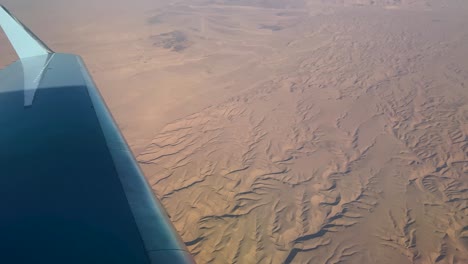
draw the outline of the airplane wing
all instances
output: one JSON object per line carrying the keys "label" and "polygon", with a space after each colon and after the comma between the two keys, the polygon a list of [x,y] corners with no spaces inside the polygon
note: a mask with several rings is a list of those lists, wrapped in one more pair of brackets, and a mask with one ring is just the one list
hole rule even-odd
{"label": "airplane wing", "polygon": [[75,55],[54,53],[4,8],[0,5],[0,25],[11,42],[20,59],[0,72],[0,263],[194,263],[171,223],[164,209],[154,196],[141,171],[90,76],[81,58]]}

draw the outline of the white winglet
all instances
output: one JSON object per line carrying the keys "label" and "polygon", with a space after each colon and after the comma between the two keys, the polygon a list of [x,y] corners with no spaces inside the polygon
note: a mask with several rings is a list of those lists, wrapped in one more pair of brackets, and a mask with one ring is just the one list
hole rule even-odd
{"label": "white winglet", "polygon": [[49,48],[26,27],[17,19],[4,7],[0,5],[0,26],[3,30],[10,41],[13,47],[18,55],[20,59],[36,56],[45,55],[53,53]]}

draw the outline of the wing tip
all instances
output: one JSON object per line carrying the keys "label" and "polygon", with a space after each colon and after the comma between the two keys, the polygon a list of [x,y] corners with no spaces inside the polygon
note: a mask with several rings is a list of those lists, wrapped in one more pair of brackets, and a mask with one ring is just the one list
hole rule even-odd
{"label": "wing tip", "polygon": [[20,58],[24,58],[33,56],[50,54],[54,52],[39,38],[27,27],[8,10],[4,5],[0,4],[0,10],[3,10],[3,14],[0,14],[0,26],[5,32],[7,37]]}

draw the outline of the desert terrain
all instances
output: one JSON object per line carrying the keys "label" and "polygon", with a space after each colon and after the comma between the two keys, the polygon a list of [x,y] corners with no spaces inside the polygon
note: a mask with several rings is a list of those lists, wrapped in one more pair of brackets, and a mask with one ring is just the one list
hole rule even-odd
{"label": "desert terrain", "polygon": [[[2,1],[54,50],[82,55],[153,189],[198,263],[468,263],[468,2],[460,0],[221,0],[115,1],[109,4],[86,1],[72,4],[49,0],[32,8],[26,0]],[[13,52],[2,50],[2,64],[11,62]]]}

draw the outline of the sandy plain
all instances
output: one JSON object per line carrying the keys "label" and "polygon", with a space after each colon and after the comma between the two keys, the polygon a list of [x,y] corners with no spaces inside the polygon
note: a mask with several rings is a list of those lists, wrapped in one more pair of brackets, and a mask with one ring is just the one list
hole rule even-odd
{"label": "sandy plain", "polygon": [[[80,54],[84,57],[105,99],[133,150],[157,196],[165,206],[176,228],[198,263],[468,263],[468,2],[459,0],[246,0],[140,1],[131,5],[125,1],[116,1],[110,6],[91,2],[60,5],[56,0],[32,7],[16,1],[3,1],[55,50]],[[47,19],[39,15],[49,10]]]}

